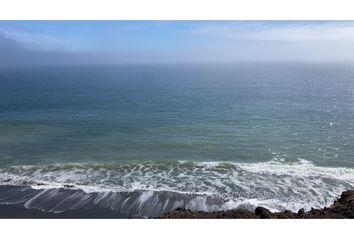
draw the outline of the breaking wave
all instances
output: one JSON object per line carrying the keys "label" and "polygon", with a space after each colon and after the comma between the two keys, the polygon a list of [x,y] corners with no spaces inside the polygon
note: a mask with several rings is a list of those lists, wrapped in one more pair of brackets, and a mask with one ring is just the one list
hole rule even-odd
{"label": "breaking wave", "polygon": [[99,207],[112,209],[123,216],[132,215],[136,217],[145,217],[156,216],[162,213],[180,207],[196,210],[211,211],[241,208],[252,210],[257,206],[263,206],[268,208],[272,211],[282,211],[286,209],[296,211],[301,208],[308,210],[312,207],[321,207],[328,206],[344,190],[354,188],[354,169],[341,167],[328,167],[316,166],[312,162],[302,159],[295,162],[286,162],[281,159],[274,159],[270,161],[253,163],[219,162],[196,162],[190,161],[110,163],[99,164],[85,163],[74,163],[22,166],[13,166],[0,169],[0,204],[22,204],[27,208],[53,212],[62,212],[74,209]]}

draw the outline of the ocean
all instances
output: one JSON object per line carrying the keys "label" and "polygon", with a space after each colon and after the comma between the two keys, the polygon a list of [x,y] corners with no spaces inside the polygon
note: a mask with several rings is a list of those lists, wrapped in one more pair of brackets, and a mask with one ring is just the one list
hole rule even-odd
{"label": "ocean", "polygon": [[179,207],[195,210],[212,211],[242,208],[251,210],[258,206],[263,206],[275,211],[307,209],[327,206],[345,190],[354,188],[354,66],[341,64],[271,63],[232,63],[226,64],[175,64],[96,66],[0,68],[0,204],[23,206],[27,208],[57,213],[78,209],[106,208],[116,212],[118,217],[154,217]]}

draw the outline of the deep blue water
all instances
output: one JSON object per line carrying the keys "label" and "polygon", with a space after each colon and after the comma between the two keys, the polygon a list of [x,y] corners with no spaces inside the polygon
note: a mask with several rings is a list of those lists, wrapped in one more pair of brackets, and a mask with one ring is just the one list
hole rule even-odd
{"label": "deep blue water", "polygon": [[157,193],[165,192],[183,194],[167,209],[179,206],[178,201],[184,201],[185,206],[194,209],[213,210],[252,205],[263,205],[275,210],[286,208],[295,210],[301,207],[322,206],[331,202],[342,190],[354,187],[354,65],[277,63],[259,64],[141,65],[23,68],[0,69],[0,180],[2,184],[25,185],[35,187],[39,184],[48,188],[57,188],[69,183],[88,192],[93,191],[130,192],[143,191],[144,201]]}

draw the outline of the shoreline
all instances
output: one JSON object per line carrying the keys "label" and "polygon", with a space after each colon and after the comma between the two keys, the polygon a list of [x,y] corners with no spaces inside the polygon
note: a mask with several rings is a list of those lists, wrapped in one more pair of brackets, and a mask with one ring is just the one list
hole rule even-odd
{"label": "shoreline", "polygon": [[[245,219],[309,219],[319,219],[340,218],[338,219],[354,218],[354,190],[348,190],[343,192],[331,206],[318,209],[312,209],[306,212],[304,209],[300,209],[297,213],[286,210],[282,212],[272,212],[263,207],[258,207],[253,211],[242,209],[234,209],[222,211],[207,212],[201,211],[193,211],[186,209],[180,208],[160,214],[155,217],[151,217],[149,218],[168,219],[218,219],[222,218]],[[59,213],[47,212],[37,209],[26,208],[23,204],[19,203],[15,204],[4,204],[0,204],[0,219],[119,219],[140,218],[133,215],[132,212],[124,214],[116,210],[111,209],[98,206],[84,207],[80,209],[69,210]]]}
{"label": "shoreline", "polygon": [[10,205],[0,204],[0,219],[125,219],[130,217],[123,218],[114,211],[109,209],[97,208],[87,209],[69,210],[65,212],[60,213],[46,212],[40,210],[32,209],[28,209],[23,206],[15,205]]}
{"label": "shoreline", "polygon": [[176,210],[163,214],[157,218],[164,219],[354,219],[354,190],[347,190],[342,193],[340,197],[336,200],[334,202],[331,206],[318,209],[313,208],[309,211],[305,212],[305,209],[300,209],[297,213],[286,210],[282,212],[270,212],[267,208],[261,207],[257,207],[254,212],[246,210],[239,209],[235,209],[224,211],[207,212],[199,211],[192,211],[185,209],[177,208]]}

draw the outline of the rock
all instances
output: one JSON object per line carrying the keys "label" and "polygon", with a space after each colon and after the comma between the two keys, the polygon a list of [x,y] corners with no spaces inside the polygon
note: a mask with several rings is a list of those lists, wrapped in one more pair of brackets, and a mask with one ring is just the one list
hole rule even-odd
{"label": "rock", "polygon": [[257,207],[255,210],[255,214],[259,216],[261,217],[259,218],[271,218],[272,214],[269,210],[263,207]]}
{"label": "rock", "polygon": [[304,215],[305,213],[305,212],[304,208],[301,208],[300,210],[299,208],[298,215]]}
{"label": "rock", "polygon": [[350,190],[343,192],[341,195],[340,199],[338,200],[340,203],[344,203],[350,201],[354,201],[354,190]]}

